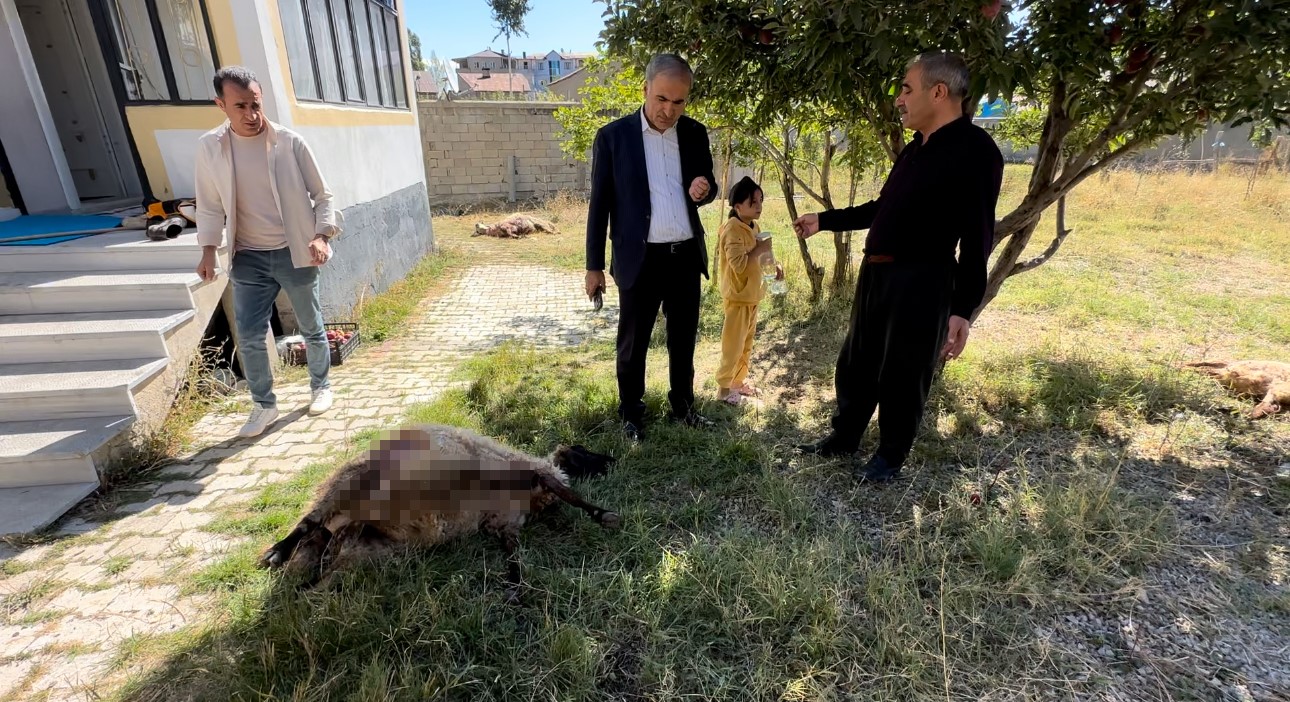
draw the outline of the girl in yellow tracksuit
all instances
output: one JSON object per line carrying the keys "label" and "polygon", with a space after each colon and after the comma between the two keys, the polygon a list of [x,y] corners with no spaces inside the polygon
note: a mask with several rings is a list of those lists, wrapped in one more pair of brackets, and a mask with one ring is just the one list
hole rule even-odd
{"label": "girl in yellow tracksuit", "polygon": [[[716,374],[719,400],[738,405],[745,396],[757,396],[757,389],[746,382],[759,302],[764,294],[760,257],[771,250],[770,239],[756,239],[760,230],[756,221],[761,215],[763,195],[761,188],[750,177],[743,177],[730,191],[731,216],[719,230],[717,253],[720,272],[719,287],[723,299],[725,316],[722,332],[722,358]],[[783,278],[783,269],[776,265],[777,280]]]}

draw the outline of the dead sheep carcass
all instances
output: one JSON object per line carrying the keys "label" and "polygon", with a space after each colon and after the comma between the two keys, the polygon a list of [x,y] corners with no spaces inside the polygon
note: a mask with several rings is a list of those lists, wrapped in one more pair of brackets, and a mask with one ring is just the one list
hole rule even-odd
{"label": "dead sheep carcass", "polygon": [[517,553],[519,530],[529,519],[561,501],[578,508],[607,528],[617,528],[621,522],[619,515],[588,503],[570,488],[570,479],[604,474],[614,459],[576,446],[558,446],[548,458],[539,458],[513,449],[492,439],[458,427],[439,425],[411,425],[389,432],[374,441],[367,452],[345,464],[321,486],[312,508],[287,536],[264,552],[259,565],[297,577],[309,588],[356,561],[372,557],[400,543],[420,547],[442,544],[481,530],[500,538],[508,557],[508,600],[517,597],[520,574]]}
{"label": "dead sheep carcass", "polygon": [[518,239],[537,232],[544,232],[558,234],[558,230],[553,223],[530,215],[515,214],[491,225],[487,225],[481,222],[475,224],[475,230],[473,236],[489,236],[499,238],[511,238]]}
{"label": "dead sheep carcass", "polygon": [[1184,365],[1212,377],[1236,396],[1259,398],[1259,402],[1250,412],[1250,418],[1257,419],[1278,413],[1290,407],[1290,363],[1259,360],[1238,361],[1207,361],[1188,363]]}

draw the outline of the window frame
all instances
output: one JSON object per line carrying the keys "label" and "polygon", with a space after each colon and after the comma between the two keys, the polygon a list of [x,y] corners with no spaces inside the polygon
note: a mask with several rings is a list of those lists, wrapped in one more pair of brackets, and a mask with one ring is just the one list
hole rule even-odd
{"label": "window frame", "polygon": [[[149,23],[147,28],[155,44],[167,90],[170,99],[131,99],[122,79],[121,102],[127,106],[177,106],[210,104],[213,98],[207,97],[186,99],[178,97],[179,91],[174,67],[157,5],[157,0],[141,0],[148,14]],[[98,7],[106,23],[111,40],[103,45],[104,50],[117,65],[107,67],[115,82],[121,72],[119,66],[132,65],[122,53],[124,49],[111,31],[116,13],[111,0],[99,0]],[[198,4],[210,52],[211,63],[217,70],[221,65],[220,58],[211,23],[207,0],[192,0]],[[124,21],[118,17],[116,21]]]}
{"label": "window frame", "polygon": [[[389,22],[392,18],[397,33],[399,17],[394,0],[312,0],[324,3],[327,9],[327,27],[330,37],[341,97],[339,101],[325,99],[322,87],[323,77],[313,30],[309,23],[308,0],[279,0],[280,3],[297,3],[303,19],[308,56],[309,67],[320,97],[300,96],[293,86],[296,103],[358,107],[396,111],[411,111],[414,102],[407,99],[407,74],[403,58],[407,42],[406,37],[396,37],[398,57],[397,68],[382,61],[383,51],[390,54]],[[341,47],[342,38],[336,24],[335,3],[344,3],[349,26],[349,40],[354,52],[352,62],[346,62]],[[347,70],[355,71],[359,95],[356,99],[345,84]],[[370,61],[376,93],[370,95],[365,58]],[[366,37],[360,36],[356,18],[359,11],[363,12]],[[403,81],[403,97],[400,105],[399,94],[395,80]],[[384,41],[378,44],[376,33],[379,29]],[[294,60],[288,50],[288,62]]]}

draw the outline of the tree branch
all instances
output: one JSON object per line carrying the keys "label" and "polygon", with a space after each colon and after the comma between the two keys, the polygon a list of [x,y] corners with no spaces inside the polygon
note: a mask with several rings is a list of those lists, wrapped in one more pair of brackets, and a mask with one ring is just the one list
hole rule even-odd
{"label": "tree branch", "polygon": [[1014,264],[1007,277],[1010,277],[1034,269],[1045,263],[1055,254],[1072,230],[1067,229],[1064,222],[1065,208],[1065,197],[1061,196],[1057,202],[1056,225],[1056,236],[1046,249],[1039,255],[1026,261]]}
{"label": "tree branch", "polygon": [[[1143,66],[1134,79],[1130,87],[1130,93],[1108,123],[1082,152],[1064,164],[1062,170],[1063,174],[1076,172],[1081,169],[1117,135],[1133,127],[1124,123],[1134,102],[1141,93],[1158,59],[1153,56],[1147,65]],[[1141,122],[1143,110],[1139,112],[1132,121],[1135,125]]]}
{"label": "tree branch", "polygon": [[792,178],[803,191],[823,206],[826,201],[817,193],[797,174],[795,169],[778,149],[764,135],[757,134],[753,137],[765,149],[772,159],[781,170]]}

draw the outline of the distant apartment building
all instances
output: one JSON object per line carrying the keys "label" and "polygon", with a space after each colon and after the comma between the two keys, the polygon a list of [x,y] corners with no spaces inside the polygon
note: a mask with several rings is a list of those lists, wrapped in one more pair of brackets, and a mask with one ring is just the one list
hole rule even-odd
{"label": "distant apartment building", "polygon": [[[525,54],[510,57],[491,50],[485,50],[466,57],[451,59],[457,66],[459,93],[462,97],[508,97],[512,99],[530,99],[545,91],[548,85],[580,69],[595,54],[553,51],[543,54]],[[507,80],[508,69],[517,80],[511,81]]]}

